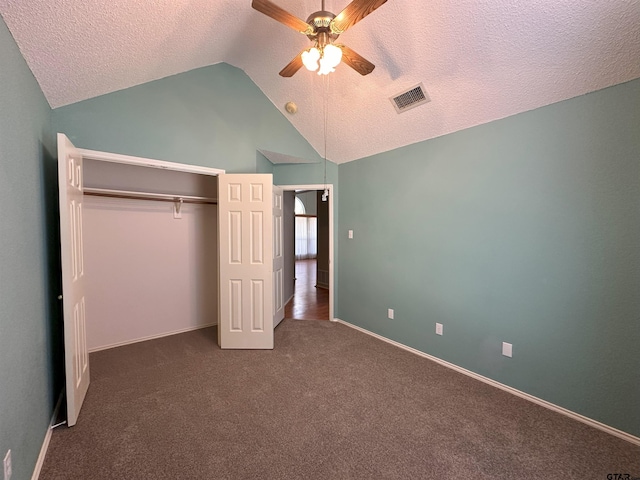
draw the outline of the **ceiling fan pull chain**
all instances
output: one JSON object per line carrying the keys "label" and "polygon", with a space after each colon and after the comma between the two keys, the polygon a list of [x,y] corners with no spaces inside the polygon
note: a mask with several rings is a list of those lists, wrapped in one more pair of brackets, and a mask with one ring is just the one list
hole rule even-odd
{"label": "ceiling fan pull chain", "polygon": [[327,130],[328,118],[328,76],[325,75],[323,79],[323,112],[324,134],[324,191],[322,197],[322,201],[327,201],[328,196],[327,179],[327,138],[328,134]]}

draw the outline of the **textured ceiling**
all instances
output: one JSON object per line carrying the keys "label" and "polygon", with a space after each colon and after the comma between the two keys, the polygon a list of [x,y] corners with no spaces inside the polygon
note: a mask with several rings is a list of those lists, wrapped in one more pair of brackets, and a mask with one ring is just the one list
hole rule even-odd
{"label": "textured ceiling", "polygon": [[[431,0],[390,0],[339,38],[377,66],[373,73],[364,78],[342,63],[328,78],[328,158],[339,164],[532,109],[640,77],[640,0]],[[310,40],[252,9],[250,0],[0,0],[0,11],[52,108],[222,61],[243,69],[322,156],[324,152],[323,127],[323,78],[303,69],[291,78],[281,78],[278,73]],[[388,98],[423,81],[432,102],[398,115]],[[302,19],[320,8],[320,0],[273,0],[277,4]],[[348,0],[326,0],[326,9],[338,13],[347,5]],[[290,116],[283,108],[288,100],[298,104],[298,113]]]}

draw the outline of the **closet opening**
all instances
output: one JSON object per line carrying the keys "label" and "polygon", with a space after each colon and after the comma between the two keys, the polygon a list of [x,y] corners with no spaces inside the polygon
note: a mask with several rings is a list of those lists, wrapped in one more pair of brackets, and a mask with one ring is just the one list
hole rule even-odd
{"label": "closet opening", "polygon": [[218,323],[217,200],[217,176],[132,165],[85,158],[83,183],[84,258],[86,273],[86,327],[87,349],[91,352],[211,326]]}

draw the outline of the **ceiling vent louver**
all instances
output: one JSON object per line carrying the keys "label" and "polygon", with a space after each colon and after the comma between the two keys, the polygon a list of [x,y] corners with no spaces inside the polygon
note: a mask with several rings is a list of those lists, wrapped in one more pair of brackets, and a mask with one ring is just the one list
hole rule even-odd
{"label": "ceiling vent louver", "polygon": [[430,98],[426,92],[422,83],[421,83],[391,98],[390,99],[398,113],[402,113],[410,109],[429,102]]}

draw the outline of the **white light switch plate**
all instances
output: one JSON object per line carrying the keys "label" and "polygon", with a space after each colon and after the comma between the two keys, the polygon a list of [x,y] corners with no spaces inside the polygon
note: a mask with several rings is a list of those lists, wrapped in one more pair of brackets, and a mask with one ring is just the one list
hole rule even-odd
{"label": "white light switch plate", "polygon": [[443,324],[439,323],[436,323],[436,334],[439,335],[443,335]]}
{"label": "white light switch plate", "polygon": [[392,309],[388,309],[388,318],[390,319],[394,319],[394,310]]}
{"label": "white light switch plate", "polygon": [[504,342],[503,341],[502,348],[502,353],[503,355],[508,357],[512,357],[512,344]]}
{"label": "white light switch plate", "polygon": [[349,239],[353,239],[353,230],[348,230],[348,237]]}

